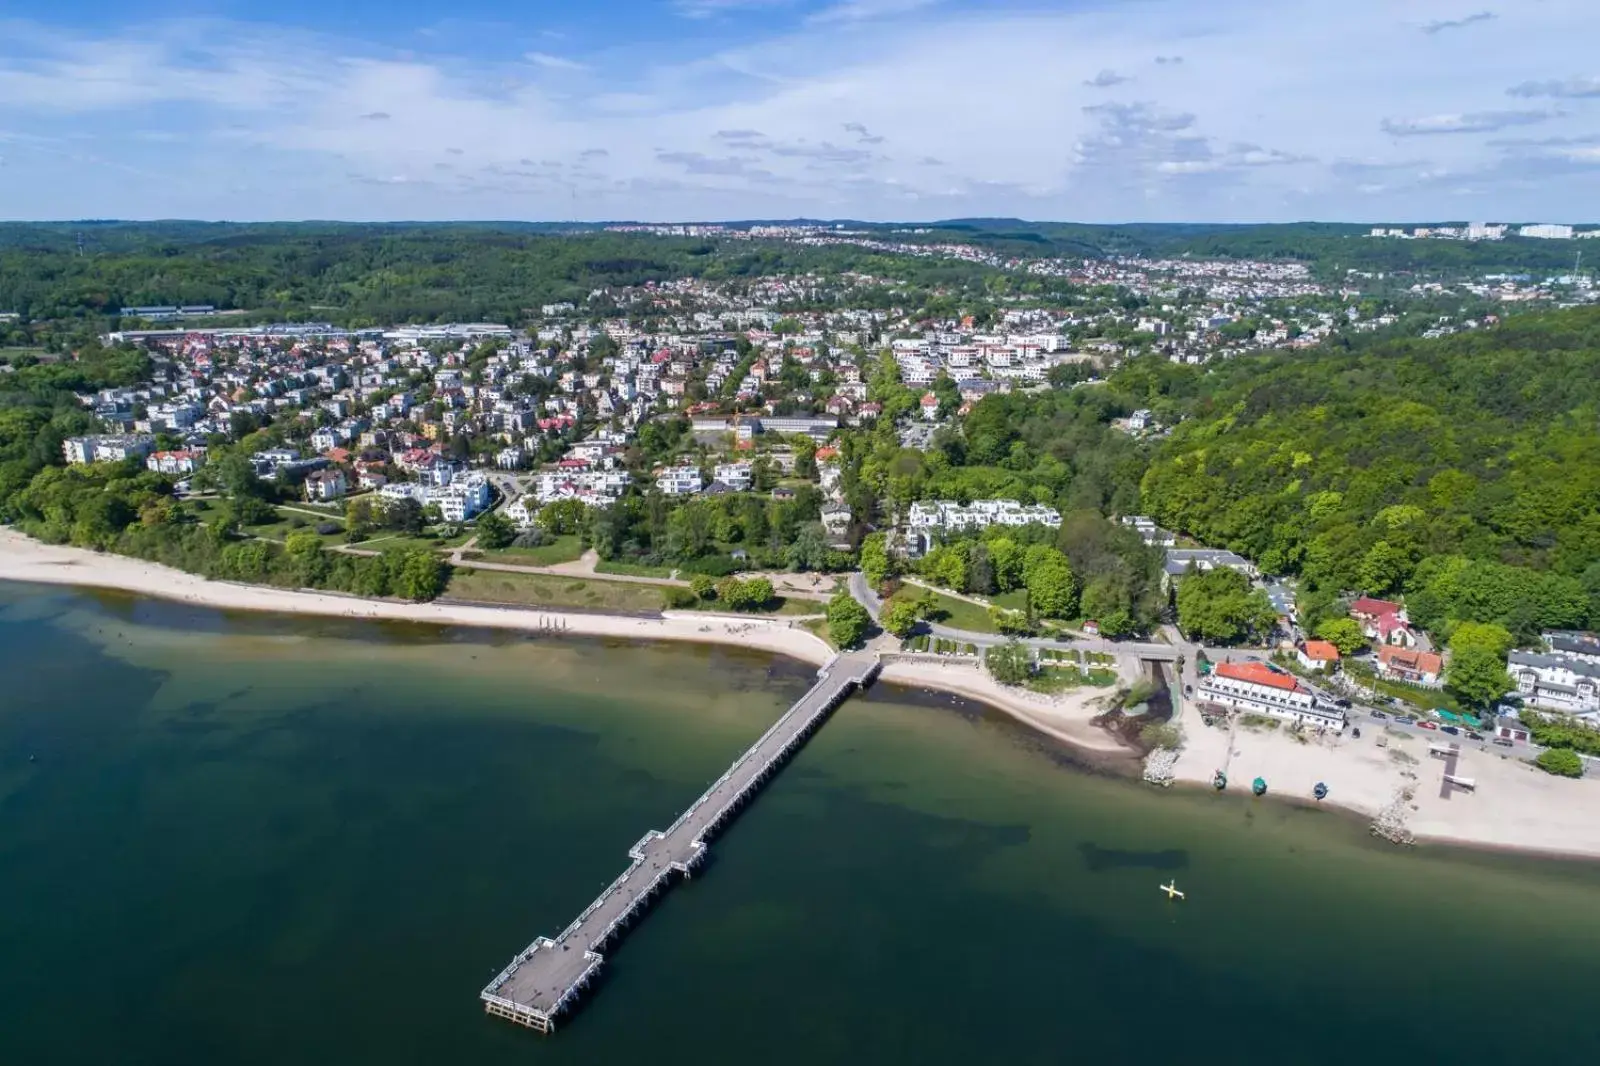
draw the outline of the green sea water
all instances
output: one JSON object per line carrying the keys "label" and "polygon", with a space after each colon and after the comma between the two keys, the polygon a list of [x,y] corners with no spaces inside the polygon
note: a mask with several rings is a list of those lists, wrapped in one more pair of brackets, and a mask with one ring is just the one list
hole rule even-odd
{"label": "green sea water", "polygon": [[[779,660],[723,650],[560,642],[470,631],[227,614],[107,594],[0,585],[0,1064],[14,1064],[799,1063],[1586,1063],[1600,1055],[1600,1030],[1589,1013],[1600,985],[1600,865],[1379,845],[1343,816],[1242,797],[1163,793],[1088,770],[995,715],[885,686],[847,703],[717,843],[703,875],[674,891],[610,958],[604,983],[551,1038],[484,1016],[476,993],[535,934],[555,934],[626,864],[625,851],[648,828],[662,828],[808,685],[806,670]],[[1174,876],[1190,899],[1171,905],[1155,887]]]}

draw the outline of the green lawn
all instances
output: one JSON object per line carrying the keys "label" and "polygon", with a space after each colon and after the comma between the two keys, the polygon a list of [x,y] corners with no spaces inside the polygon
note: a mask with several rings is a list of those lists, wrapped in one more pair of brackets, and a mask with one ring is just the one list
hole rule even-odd
{"label": "green lawn", "polygon": [[1073,667],[1055,668],[1047,667],[1042,669],[1028,681],[1027,688],[1044,693],[1057,693],[1085,687],[1109,688],[1116,685],[1118,678],[1116,672],[1102,669],[1092,669],[1086,675]]}
{"label": "green lawn", "polygon": [[650,566],[611,560],[601,560],[596,567],[596,573],[629,576],[659,578],[670,578],[674,568],[665,566]]}
{"label": "green lawn", "polygon": [[[277,507],[278,519],[274,522],[244,527],[243,531],[249,535],[282,542],[292,533],[314,533],[316,526],[324,522],[337,520],[332,516],[319,518]],[[341,521],[339,531],[331,534],[318,534],[324,545],[342,544],[344,539],[343,525]],[[199,507],[207,501],[191,501],[191,506]]]}
{"label": "green lawn", "polygon": [[932,620],[946,626],[967,631],[990,634],[999,632],[991,621],[986,608],[930,590],[922,590],[933,599],[935,606]]}
{"label": "green lawn", "polygon": [[470,531],[448,538],[434,538],[426,536],[412,536],[407,534],[380,530],[367,540],[350,546],[360,550],[379,552],[400,549],[410,549],[439,550],[457,547],[466,542],[471,536]]}
{"label": "green lawn", "polygon": [[732,614],[749,614],[753,616],[795,616],[818,615],[825,613],[826,604],[822,602],[797,598],[775,597],[771,604],[762,610],[738,612],[728,610],[715,600],[699,602],[687,609]]}
{"label": "green lawn", "polygon": [[584,550],[582,539],[575,535],[561,536],[549,544],[528,548],[514,547],[492,550],[481,550],[482,557],[488,561],[537,566],[550,566],[579,560]]}
{"label": "green lawn", "polygon": [[1019,589],[1008,592],[1000,593],[987,597],[994,605],[1008,610],[1025,611],[1028,607],[1026,590]]}
{"label": "green lawn", "polygon": [[629,612],[659,612],[663,606],[663,592],[655,587],[585,578],[475,570],[469,566],[457,569],[451,578],[444,596],[455,599],[523,606],[566,607]]}

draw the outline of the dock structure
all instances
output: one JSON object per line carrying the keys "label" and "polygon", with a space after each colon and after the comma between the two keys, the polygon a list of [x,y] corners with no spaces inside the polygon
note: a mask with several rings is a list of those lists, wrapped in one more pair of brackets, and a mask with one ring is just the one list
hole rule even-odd
{"label": "dock structure", "polygon": [[875,655],[860,653],[835,657],[820,670],[817,683],[764,733],[664,831],[651,830],[628,851],[632,863],[556,938],[539,937],[479,993],[487,1012],[544,1033],[553,1032],[557,1017],[573,1008],[585,987],[595,979],[603,964],[605,950],[619,940],[632,921],[641,916],[658,895],[703,862],[709,837],[726,824],[846,698],[875,679],[880,667]]}

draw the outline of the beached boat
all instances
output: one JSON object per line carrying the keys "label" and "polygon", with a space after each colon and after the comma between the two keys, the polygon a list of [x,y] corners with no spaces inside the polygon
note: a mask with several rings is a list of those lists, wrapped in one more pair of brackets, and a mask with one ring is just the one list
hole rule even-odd
{"label": "beached boat", "polygon": [[1318,782],[1313,789],[1313,795],[1319,801],[1324,800],[1329,792],[1328,786],[1322,782]]}
{"label": "beached boat", "polygon": [[1267,783],[1263,777],[1256,777],[1252,784],[1252,790],[1254,795],[1259,797],[1265,794],[1267,790]]}
{"label": "beached boat", "polygon": [[1215,772],[1212,783],[1216,790],[1221,791],[1226,788],[1228,779],[1226,775],[1223,771],[1219,770]]}

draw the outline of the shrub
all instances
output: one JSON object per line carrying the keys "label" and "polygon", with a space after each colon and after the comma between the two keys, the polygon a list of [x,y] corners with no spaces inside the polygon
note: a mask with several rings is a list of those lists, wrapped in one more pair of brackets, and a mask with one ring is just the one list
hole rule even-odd
{"label": "shrub", "polygon": [[1543,752],[1536,760],[1536,766],[1553,775],[1575,778],[1583,776],[1583,762],[1577,753],[1569,749],[1550,749]]}
{"label": "shrub", "polygon": [[713,600],[716,595],[716,589],[714,581],[710,576],[703,574],[697,574],[690,580],[690,589],[695,597],[701,600]]}
{"label": "shrub", "polygon": [[676,587],[668,587],[663,590],[665,608],[678,610],[691,609],[699,602],[700,598],[692,590]]}

